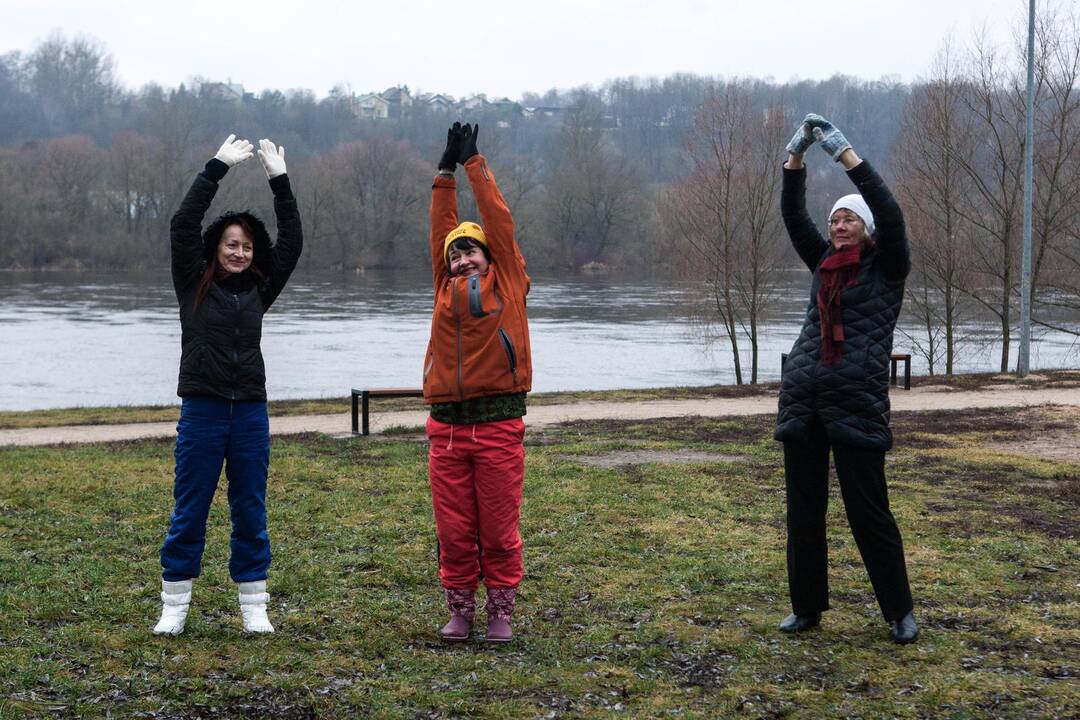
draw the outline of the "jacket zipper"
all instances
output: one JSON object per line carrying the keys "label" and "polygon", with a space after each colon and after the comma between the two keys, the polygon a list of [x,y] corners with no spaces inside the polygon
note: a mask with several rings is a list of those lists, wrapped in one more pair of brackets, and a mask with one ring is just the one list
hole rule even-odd
{"label": "jacket zipper", "polygon": [[452,283],[453,301],[452,305],[456,329],[457,373],[460,400],[463,402],[465,398],[463,382],[462,355],[462,324],[458,306],[459,303],[458,298],[459,292],[457,286],[457,282],[458,278],[452,278]]}
{"label": "jacket zipper", "polygon": [[[238,295],[234,293],[232,296],[234,301],[236,316],[234,328],[233,351],[234,373],[236,369],[238,361],[238,356],[236,346],[237,338],[239,334],[239,300]],[[235,387],[234,385],[230,392],[230,399],[235,401]]]}

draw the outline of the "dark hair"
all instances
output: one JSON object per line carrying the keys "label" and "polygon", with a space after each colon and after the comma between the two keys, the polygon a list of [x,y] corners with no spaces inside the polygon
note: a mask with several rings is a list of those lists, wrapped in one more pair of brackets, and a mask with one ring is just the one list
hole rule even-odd
{"label": "dark hair", "polygon": [[[200,279],[193,302],[193,311],[198,308],[208,292],[210,285],[220,273],[220,266],[216,249],[207,260],[206,267]],[[248,239],[254,242],[256,236],[254,230],[244,217],[229,218],[227,223],[220,228],[221,232],[218,241],[219,246],[225,230],[229,227],[235,225],[242,229]],[[254,258],[249,268],[260,283],[265,278],[264,273],[255,265]]]}
{"label": "dark hair", "polygon": [[455,250],[460,252],[464,252],[471,248],[478,247],[481,249],[486,260],[490,263],[491,259],[490,253],[486,245],[479,242],[472,237],[463,236],[454,241],[447,249],[447,258],[449,259],[450,251]]}

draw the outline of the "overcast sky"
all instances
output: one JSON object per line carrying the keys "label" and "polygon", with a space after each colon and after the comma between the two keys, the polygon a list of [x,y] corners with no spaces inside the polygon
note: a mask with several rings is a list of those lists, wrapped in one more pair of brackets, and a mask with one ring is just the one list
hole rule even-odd
{"label": "overcast sky", "polygon": [[195,76],[242,83],[247,90],[308,88],[323,96],[339,82],[360,93],[406,83],[412,90],[439,91],[459,96],[479,92],[516,99],[525,91],[543,92],[552,87],[564,89],[624,76],[661,77],[677,72],[776,79],[823,78],[840,73],[874,80],[890,74],[908,82],[926,73],[933,55],[950,34],[963,43],[983,31],[996,41],[1010,44],[1016,23],[1026,20],[1027,0],[659,0],[549,0],[526,2],[503,0],[341,2],[320,0],[298,2],[109,0],[0,0],[0,53],[28,51],[54,31],[94,38],[112,55],[120,82],[132,89],[151,81],[172,87]]}

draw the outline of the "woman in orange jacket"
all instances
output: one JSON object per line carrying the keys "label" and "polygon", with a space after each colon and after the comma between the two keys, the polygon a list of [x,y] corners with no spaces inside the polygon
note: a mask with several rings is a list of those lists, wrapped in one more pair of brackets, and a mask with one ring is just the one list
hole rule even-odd
{"label": "woman in orange jacket", "polygon": [[[439,548],[440,578],[452,616],[440,633],[446,641],[463,641],[469,638],[475,612],[474,593],[482,576],[487,592],[487,641],[508,642],[512,636],[510,621],[523,571],[519,522],[524,470],[523,434],[527,392],[531,389],[531,353],[525,305],[530,283],[514,233],[512,216],[476,143],[479,128],[457,123],[447,131],[447,144],[432,186],[430,245],[435,296],[430,340],[424,366],[423,394],[432,411],[426,429],[430,441],[429,471]],[[458,221],[454,172],[459,162],[465,168],[483,224]]]}

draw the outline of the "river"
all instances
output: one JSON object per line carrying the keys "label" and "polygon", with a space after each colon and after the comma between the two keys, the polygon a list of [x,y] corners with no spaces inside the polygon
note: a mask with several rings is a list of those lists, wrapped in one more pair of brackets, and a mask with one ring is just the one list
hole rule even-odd
{"label": "river", "polygon": [[[180,347],[180,330],[175,299],[167,273],[0,273],[0,411],[80,406],[147,405],[178,403],[175,393]],[[600,277],[539,277],[534,277],[528,304],[534,361],[534,391],[630,388],[734,383],[731,355],[726,345],[706,343],[690,309],[701,290],[693,284]],[[351,387],[418,386],[430,324],[430,275],[388,272],[296,274],[264,322],[263,353],[266,361],[268,394],[271,399],[347,397]],[[799,330],[807,299],[808,274],[793,271],[761,331],[760,380],[778,378],[780,353],[788,351]],[[1073,336],[1043,332],[1032,345],[1033,368],[1074,366],[1078,356]],[[993,371],[1000,362],[993,342],[961,354],[960,372]],[[894,347],[910,352],[910,343],[898,332]],[[926,364],[915,356],[913,372],[925,372]],[[746,358],[743,377],[750,378]]]}

